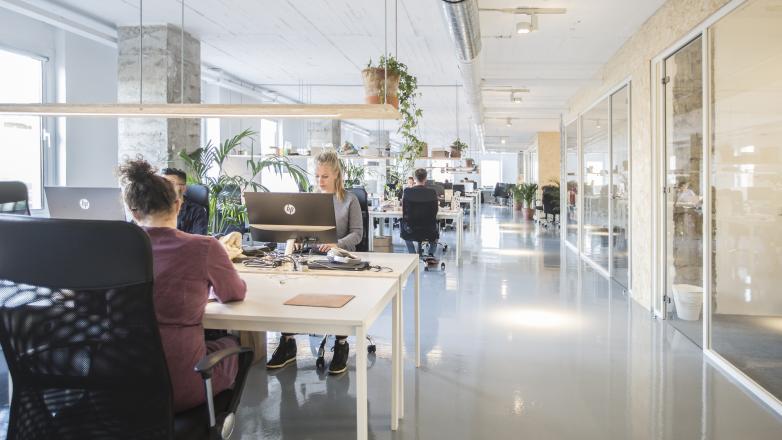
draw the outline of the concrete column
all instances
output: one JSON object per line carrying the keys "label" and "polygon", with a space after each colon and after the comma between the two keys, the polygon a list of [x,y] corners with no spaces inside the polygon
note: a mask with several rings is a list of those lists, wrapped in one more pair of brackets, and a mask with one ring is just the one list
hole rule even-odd
{"label": "concrete column", "polygon": [[[143,103],[201,103],[200,42],[186,32],[184,36],[184,100],[181,99],[181,53],[183,43],[180,28],[168,25],[143,26],[143,84],[140,84],[139,43],[139,26],[118,27],[118,103],[139,103],[141,86]],[[182,163],[178,158],[179,150],[193,151],[200,146],[200,119],[162,119],[120,118],[118,122],[118,155],[120,161],[139,154],[158,167],[172,166],[181,167]]]}
{"label": "concrete column", "polygon": [[538,132],[537,136],[538,156],[538,185],[540,187],[552,184],[552,181],[560,181],[560,132]]}

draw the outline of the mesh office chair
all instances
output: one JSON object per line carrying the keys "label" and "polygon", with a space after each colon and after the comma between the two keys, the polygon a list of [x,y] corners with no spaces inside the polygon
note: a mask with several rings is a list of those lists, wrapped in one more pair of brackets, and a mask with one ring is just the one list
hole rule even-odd
{"label": "mesh office chair", "polygon": [[[402,215],[400,231],[400,236],[403,240],[417,242],[419,257],[426,263],[425,270],[439,264],[442,270],[446,265],[434,257],[436,250],[436,245],[442,245],[438,242],[439,236],[439,228],[437,219],[438,205],[436,194],[432,188],[425,188],[430,191],[405,191],[402,203]],[[425,245],[429,246],[428,256],[424,256]]]}
{"label": "mesh office chair", "polygon": [[239,354],[239,371],[234,388],[208,399],[208,403],[179,414],[173,414],[172,390],[153,305],[153,273],[151,247],[147,235],[137,226],[123,222],[49,219],[0,215],[0,237],[4,238],[0,251],[0,342],[14,383],[7,438],[11,440],[32,439],[218,439],[232,423],[252,356],[252,351],[237,347],[210,354],[194,368],[205,378],[205,388],[210,389],[211,369],[224,357]]}
{"label": "mesh office chair", "polygon": [[356,251],[361,252],[368,252],[369,229],[368,218],[369,218],[368,211],[368,195],[366,191],[363,187],[354,187],[347,190],[356,195],[361,207],[363,231],[362,240],[356,247]]}
{"label": "mesh office chair", "polygon": [[209,190],[206,186],[198,184],[194,184],[190,185],[187,185],[184,195],[184,197],[196,204],[205,208],[207,213],[207,218],[209,215]]}
{"label": "mesh office chair", "polygon": [[0,183],[0,213],[7,214],[23,214],[30,215],[27,186],[23,183],[18,181],[5,181]]}

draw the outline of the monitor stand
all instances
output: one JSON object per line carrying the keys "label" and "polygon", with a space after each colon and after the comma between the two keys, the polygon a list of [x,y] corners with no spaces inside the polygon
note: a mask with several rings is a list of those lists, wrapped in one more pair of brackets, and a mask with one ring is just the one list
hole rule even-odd
{"label": "monitor stand", "polygon": [[296,240],[294,239],[288,239],[286,242],[285,250],[283,255],[288,256],[293,255],[295,248],[295,244]]}

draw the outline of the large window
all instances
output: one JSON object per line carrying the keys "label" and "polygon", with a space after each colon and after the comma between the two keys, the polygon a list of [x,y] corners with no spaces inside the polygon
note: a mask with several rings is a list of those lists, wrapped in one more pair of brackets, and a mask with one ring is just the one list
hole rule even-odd
{"label": "large window", "polygon": [[[14,180],[22,182],[28,187],[30,209],[42,209],[42,188],[43,182],[41,117],[19,116],[9,116],[1,115],[0,120],[0,181]],[[9,103],[42,103],[43,83],[42,61],[31,57],[0,50],[0,102]]]}
{"label": "large window", "polygon": [[566,191],[566,204],[567,208],[566,217],[566,240],[574,246],[578,247],[578,236],[579,218],[577,208],[577,201],[579,189],[579,157],[578,152],[577,121],[572,121],[565,129],[565,145],[566,150],[565,155]]}
{"label": "large window", "polygon": [[502,182],[502,171],[501,162],[498,160],[482,160],[480,165],[481,173],[481,183],[483,187],[489,187],[494,188],[498,182]]}
{"label": "large window", "polygon": [[[281,124],[276,120],[261,119],[260,140],[262,154],[265,155],[273,154],[275,147],[282,147],[281,138]],[[299,189],[295,181],[289,174],[285,172],[281,175],[276,174],[275,170],[270,168],[265,168],[261,173],[261,182],[270,192],[298,192]]]}

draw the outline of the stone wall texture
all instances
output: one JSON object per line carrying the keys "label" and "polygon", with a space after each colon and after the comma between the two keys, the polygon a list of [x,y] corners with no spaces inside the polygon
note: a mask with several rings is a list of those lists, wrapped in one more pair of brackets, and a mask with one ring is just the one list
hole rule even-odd
{"label": "stone wall texture", "polygon": [[[118,28],[118,103],[137,103],[140,99],[144,103],[201,103],[200,42],[185,31],[184,38],[184,76],[181,61],[183,39],[180,28],[169,24],[143,27],[143,66],[139,66],[139,26],[122,27]],[[200,119],[120,118],[118,122],[119,147],[118,151],[119,161],[141,155],[158,167],[174,166],[183,167],[177,156],[180,150],[192,151],[200,146]],[[184,78],[184,100],[182,94],[181,82]]]}

